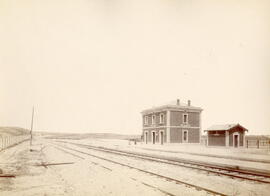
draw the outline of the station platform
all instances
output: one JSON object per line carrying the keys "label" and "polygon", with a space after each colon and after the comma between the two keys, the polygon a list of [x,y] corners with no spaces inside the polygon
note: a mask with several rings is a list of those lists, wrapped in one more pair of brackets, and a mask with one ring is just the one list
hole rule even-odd
{"label": "station platform", "polygon": [[236,167],[242,169],[247,169],[261,172],[270,173],[270,149],[255,149],[247,148],[239,147],[241,148],[223,147],[210,147],[198,144],[154,144],[136,143],[125,140],[104,139],[92,140],[86,139],[88,140],[80,140],[80,143],[89,144],[105,147],[128,151],[145,153],[164,156],[172,158],[178,158],[209,163],[215,164],[219,164],[228,165],[228,167]]}

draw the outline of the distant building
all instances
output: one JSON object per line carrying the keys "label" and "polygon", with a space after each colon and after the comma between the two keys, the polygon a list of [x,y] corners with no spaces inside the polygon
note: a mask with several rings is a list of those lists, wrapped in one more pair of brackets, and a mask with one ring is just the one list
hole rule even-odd
{"label": "distant building", "polygon": [[191,106],[190,99],[187,104],[181,103],[179,99],[173,104],[169,104],[156,107],[148,109],[142,111],[143,129],[143,141],[146,143],[150,143],[154,144],[159,143],[159,144],[168,143],[200,143],[201,125],[201,116],[202,108],[198,107]]}
{"label": "distant building", "polygon": [[248,131],[248,130],[239,124],[226,124],[224,125],[214,125],[205,130],[206,133],[207,131],[207,145],[210,146],[217,146],[236,147],[243,147],[245,144],[245,132]]}

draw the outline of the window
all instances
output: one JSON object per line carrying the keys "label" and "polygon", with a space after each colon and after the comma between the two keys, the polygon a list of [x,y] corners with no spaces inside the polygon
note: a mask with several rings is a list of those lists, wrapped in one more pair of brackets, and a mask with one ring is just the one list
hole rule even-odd
{"label": "window", "polygon": [[164,114],[161,113],[160,116],[160,123],[164,123]]}
{"label": "window", "polygon": [[184,142],[188,142],[188,131],[186,130],[183,131],[182,140]]}
{"label": "window", "polygon": [[145,116],[144,119],[144,124],[147,125],[148,123],[148,116]]}
{"label": "window", "polygon": [[186,123],[184,124],[188,123],[188,114],[184,114],[183,117],[183,123]]}
{"label": "window", "polygon": [[152,117],[152,124],[155,124],[156,116],[154,114]]}

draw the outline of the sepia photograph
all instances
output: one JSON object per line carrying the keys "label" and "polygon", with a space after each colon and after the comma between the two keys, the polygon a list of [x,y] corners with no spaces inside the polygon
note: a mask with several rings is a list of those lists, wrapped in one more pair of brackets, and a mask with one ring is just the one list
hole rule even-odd
{"label": "sepia photograph", "polygon": [[270,196],[270,1],[265,0],[84,0],[0,0],[0,196],[212,196]]}

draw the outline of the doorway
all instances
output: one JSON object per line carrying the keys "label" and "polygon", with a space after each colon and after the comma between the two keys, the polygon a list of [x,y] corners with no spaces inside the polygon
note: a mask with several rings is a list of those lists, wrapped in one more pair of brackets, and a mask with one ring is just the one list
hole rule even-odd
{"label": "doorway", "polygon": [[234,147],[236,147],[237,148],[239,144],[238,145],[239,135],[234,135]]}
{"label": "doorway", "polygon": [[147,145],[148,138],[148,134],[149,133],[145,132],[145,142]]}
{"label": "doorway", "polygon": [[164,135],[163,131],[160,131],[160,144],[163,145],[164,141]]}
{"label": "doorway", "polygon": [[153,144],[155,144],[156,138],[156,133],[154,132],[152,132],[152,140]]}

